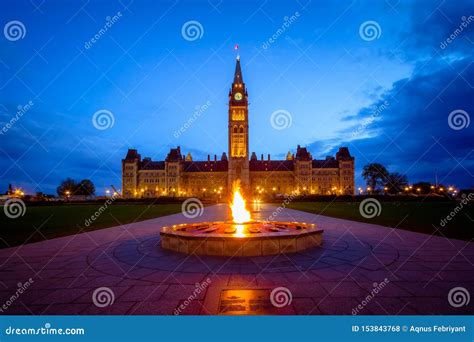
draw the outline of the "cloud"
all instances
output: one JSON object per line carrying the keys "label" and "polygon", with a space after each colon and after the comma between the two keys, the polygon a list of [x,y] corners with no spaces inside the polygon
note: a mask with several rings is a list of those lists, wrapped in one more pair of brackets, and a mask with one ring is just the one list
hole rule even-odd
{"label": "cloud", "polygon": [[[0,135],[0,193],[5,192],[9,182],[23,188],[30,193],[37,191],[52,193],[61,180],[70,177],[80,180],[86,178],[92,179],[99,186],[108,185],[112,182],[118,185],[121,181],[120,163],[116,161],[122,159],[126,146],[111,138],[104,138],[97,134],[95,129],[87,130],[65,128],[59,129],[56,120],[58,114],[46,116],[39,108],[33,107],[9,128],[4,134]],[[1,127],[15,115],[15,107],[11,105],[5,105],[0,113],[0,119]]]}
{"label": "cloud", "polygon": [[[464,56],[472,53],[474,37],[474,20],[472,8],[472,2],[455,1],[457,2],[440,1],[429,3],[424,1],[420,2],[413,2],[411,9],[411,25],[401,34],[400,41],[403,42],[404,53],[404,57],[412,61],[417,61],[421,59],[428,58],[453,54]],[[455,39],[444,48],[441,47],[442,43],[454,35]]]}
{"label": "cloud", "polygon": [[[450,127],[448,120],[449,115],[453,110],[461,109],[467,112],[470,119],[474,119],[474,83],[474,62],[469,56],[461,60],[450,62],[443,59],[434,59],[416,69],[410,78],[400,80],[394,83],[392,88],[384,93],[381,98],[370,106],[362,109],[355,115],[346,118],[350,125],[340,133],[339,138],[311,145],[315,148],[335,149],[338,145],[347,144],[355,156],[358,169],[367,163],[376,161],[388,165],[391,170],[409,174],[410,180],[434,180],[435,169],[439,174],[442,181],[463,186],[474,186],[474,122],[462,130],[455,130]],[[373,118],[377,108],[381,108],[385,103],[389,104]]]}
{"label": "cloud", "polygon": [[[442,1],[427,7],[425,2],[414,3],[411,8],[411,23],[399,38],[402,50],[395,55],[413,65],[412,76],[395,81],[391,88],[381,93],[380,89],[373,89],[375,100],[368,106],[360,109],[357,113],[345,115],[342,120],[347,124],[346,128],[340,131],[335,138],[310,144],[310,150],[334,154],[338,146],[347,145],[356,158],[356,166],[359,172],[365,164],[376,161],[388,165],[390,170],[408,174],[412,181],[423,180],[434,180],[434,174],[438,172],[439,180],[465,187],[474,186],[474,123],[461,130],[453,130],[448,123],[449,114],[455,110],[461,109],[468,113],[468,119],[472,121],[474,117],[474,68],[472,51],[474,39],[474,19],[471,6],[463,2],[449,3]],[[387,55],[394,56],[393,51],[387,51]],[[450,42],[446,44],[448,37]]]}

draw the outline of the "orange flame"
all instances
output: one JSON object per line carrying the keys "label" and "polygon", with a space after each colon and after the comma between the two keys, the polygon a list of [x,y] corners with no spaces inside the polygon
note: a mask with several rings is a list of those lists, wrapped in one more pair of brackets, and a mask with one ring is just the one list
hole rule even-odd
{"label": "orange flame", "polygon": [[233,222],[239,224],[247,222],[251,220],[250,212],[246,209],[245,205],[246,205],[245,201],[240,191],[240,186],[238,182],[235,182],[233,186],[233,199],[230,205],[232,212]]}

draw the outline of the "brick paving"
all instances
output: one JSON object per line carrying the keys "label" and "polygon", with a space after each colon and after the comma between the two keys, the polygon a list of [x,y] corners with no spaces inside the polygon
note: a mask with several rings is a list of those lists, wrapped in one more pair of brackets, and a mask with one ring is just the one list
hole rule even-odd
{"label": "brick paving", "polygon": [[[277,216],[279,220],[301,221],[315,223],[325,230],[323,247],[293,254],[259,257],[210,257],[185,255],[161,249],[159,231],[161,226],[176,223],[227,219],[228,210],[223,204],[204,208],[203,216],[190,220],[179,214],[7,249],[0,250],[0,314],[156,314],[173,315],[218,314],[224,290],[267,290],[259,293],[270,293],[274,288],[283,287],[289,290],[292,301],[281,307],[273,306],[269,298],[259,298],[256,305],[268,314],[355,314],[474,314],[473,302],[457,308],[449,304],[448,294],[452,288],[461,287],[474,295],[474,243],[393,229],[381,226],[322,216],[286,209]],[[255,219],[268,217],[275,208],[268,205],[264,205],[252,214]],[[16,290],[32,278],[32,284],[15,298]],[[93,300],[95,290],[100,295]]]}

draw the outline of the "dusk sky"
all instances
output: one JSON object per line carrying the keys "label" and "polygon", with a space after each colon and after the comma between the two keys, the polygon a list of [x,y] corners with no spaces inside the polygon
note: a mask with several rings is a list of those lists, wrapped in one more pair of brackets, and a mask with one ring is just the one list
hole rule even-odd
{"label": "dusk sky", "polygon": [[[307,146],[315,159],[335,154],[339,146],[348,146],[356,161],[356,186],[362,186],[361,169],[369,162],[381,162],[391,171],[407,174],[410,182],[435,181],[435,171],[441,183],[465,188],[474,186],[474,124],[470,120],[474,114],[474,1],[468,1],[250,1],[66,1],[2,0],[1,4],[0,71],[0,193],[5,192],[9,182],[30,192],[40,191],[52,193],[63,178],[92,179],[100,195],[112,184],[121,189],[121,161],[129,148],[137,148],[142,155],[162,161],[171,147],[181,146],[183,153],[191,152],[195,161],[227,150],[227,96],[233,77],[237,52],[241,58],[243,77],[249,91],[250,150],[281,159],[298,145]],[[113,126],[99,130],[93,123],[93,115],[100,110],[108,110],[113,117]],[[275,130],[271,121],[272,113],[282,110],[292,119],[289,127]],[[193,115],[196,108],[209,104],[182,134],[175,134]],[[20,38],[7,30],[12,21],[20,22]],[[184,29],[189,20],[198,29],[198,37]],[[18,105],[28,109],[17,115]]]}

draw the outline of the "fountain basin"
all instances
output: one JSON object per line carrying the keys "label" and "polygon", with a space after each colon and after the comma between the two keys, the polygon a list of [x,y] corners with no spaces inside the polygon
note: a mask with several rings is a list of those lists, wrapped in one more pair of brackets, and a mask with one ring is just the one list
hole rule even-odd
{"label": "fountain basin", "polygon": [[272,255],[299,252],[322,245],[322,231],[313,224],[298,222],[274,222],[252,221],[240,224],[229,221],[217,221],[186,224],[180,224],[162,228],[160,233],[162,248],[188,254],[219,256],[255,256]]}

